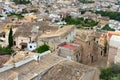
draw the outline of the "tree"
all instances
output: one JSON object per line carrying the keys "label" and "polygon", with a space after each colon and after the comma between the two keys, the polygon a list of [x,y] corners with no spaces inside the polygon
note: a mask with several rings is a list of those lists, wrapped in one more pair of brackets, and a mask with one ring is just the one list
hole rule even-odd
{"label": "tree", "polygon": [[37,49],[37,53],[42,53],[49,50],[49,46],[45,44],[41,46]]}
{"label": "tree", "polygon": [[13,39],[12,32],[13,34],[12,28],[11,26],[8,39],[9,45],[8,45],[10,49],[13,45]]}

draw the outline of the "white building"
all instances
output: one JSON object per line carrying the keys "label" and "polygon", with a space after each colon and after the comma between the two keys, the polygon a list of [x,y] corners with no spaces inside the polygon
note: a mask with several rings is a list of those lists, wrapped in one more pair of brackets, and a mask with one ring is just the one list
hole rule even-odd
{"label": "white building", "polygon": [[[118,50],[119,52],[120,42],[120,36],[112,35],[111,39],[110,37],[109,47],[108,60],[108,66],[110,66],[115,63],[117,62],[118,57],[119,59],[118,55],[119,57],[118,53],[119,54]],[[117,60],[116,58],[117,56]]]}
{"label": "white building", "polygon": [[28,43],[27,48],[29,51],[32,51],[36,49],[37,47],[37,43]]}

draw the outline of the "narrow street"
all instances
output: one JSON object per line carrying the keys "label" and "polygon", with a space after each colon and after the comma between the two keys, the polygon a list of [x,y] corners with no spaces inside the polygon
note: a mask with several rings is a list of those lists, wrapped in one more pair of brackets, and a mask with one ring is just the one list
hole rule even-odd
{"label": "narrow street", "polygon": [[103,68],[107,67],[107,58],[109,57],[105,56],[107,57],[100,57],[102,58],[97,61],[89,65],[90,66],[96,67],[99,68]]}

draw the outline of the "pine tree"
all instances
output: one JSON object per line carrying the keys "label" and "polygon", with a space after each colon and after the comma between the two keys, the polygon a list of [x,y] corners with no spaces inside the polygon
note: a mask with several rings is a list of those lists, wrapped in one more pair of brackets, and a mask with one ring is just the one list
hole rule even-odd
{"label": "pine tree", "polygon": [[11,48],[13,45],[13,39],[12,32],[13,34],[12,28],[12,26],[10,29],[8,41],[9,41],[9,47]]}

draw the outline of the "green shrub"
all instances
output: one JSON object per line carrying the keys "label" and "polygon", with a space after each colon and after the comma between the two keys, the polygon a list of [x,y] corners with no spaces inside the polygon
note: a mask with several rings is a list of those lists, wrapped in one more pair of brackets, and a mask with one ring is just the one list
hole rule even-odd
{"label": "green shrub", "polygon": [[101,30],[111,31],[115,31],[116,30],[112,28],[111,29],[107,23]]}
{"label": "green shrub", "polygon": [[30,10],[30,12],[35,12],[35,13],[39,10],[37,9],[33,9],[35,10]]}
{"label": "green shrub", "polygon": [[2,48],[0,45],[0,54],[8,54],[9,55],[13,52],[15,52],[9,47]]}
{"label": "green shrub", "polygon": [[21,14],[11,13],[7,16],[17,16],[18,19],[21,19],[25,17]]}
{"label": "green shrub", "polygon": [[37,53],[42,53],[49,50],[49,46],[45,44],[41,46],[37,49]]}
{"label": "green shrub", "polygon": [[27,4],[32,3],[28,0],[14,0],[12,1],[16,3],[14,4]]}
{"label": "green shrub", "polygon": [[94,3],[95,1],[90,0],[92,1],[88,0],[80,0],[78,1],[85,4],[86,2],[86,4],[90,3]]}
{"label": "green shrub", "polygon": [[117,65],[113,65],[113,66],[109,68],[101,69],[101,72],[100,76],[101,80],[120,80],[120,65],[118,63]]}

